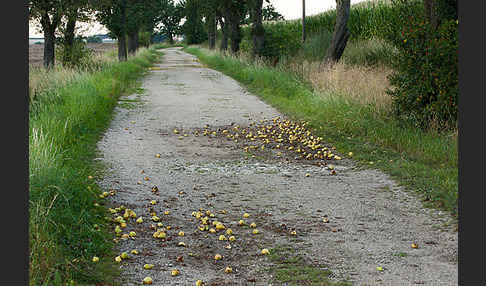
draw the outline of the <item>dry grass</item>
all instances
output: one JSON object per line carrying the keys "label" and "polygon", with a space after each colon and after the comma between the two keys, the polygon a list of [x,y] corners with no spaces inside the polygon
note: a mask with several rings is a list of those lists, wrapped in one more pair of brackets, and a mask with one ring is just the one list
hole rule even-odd
{"label": "dry grass", "polygon": [[[48,71],[42,65],[42,59],[43,45],[30,45],[29,50],[29,96],[34,99],[40,92],[55,88],[59,86],[64,86],[68,83],[78,78],[87,72],[79,69],[63,67],[60,63],[56,62],[54,68]],[[105,44],[88,44],[89,48],[95,51],[91,59],[94,69],[100,69],[103,64],[117,61],[115,45],[103,43]]]}
{"label": "dry grass", "polygon": [[44,91],[55,88],[59,86],[63,86],[75,79],[82,73],[77,70],[63,67],[57,65],[56,67],[49,71],[42,67],[34,66],[29,66],[29,97],[34,98]]}
{"label": "dry grass", "polygon": [[339,95],[347,100],[365,105],[372,105],[379,110],[390,110],[392,101],[389,95],[386,94],[386,89],[391,87],[386,77],[391,73],[391,69],[387,68],[383,66],[371,67],[352,65],[347,65],[341,62],[331,66],[325,66],[314,63],[310,64],[308,75],[310,81],[315,89],[319,91],[319,94],[326,94],[330,93]]}

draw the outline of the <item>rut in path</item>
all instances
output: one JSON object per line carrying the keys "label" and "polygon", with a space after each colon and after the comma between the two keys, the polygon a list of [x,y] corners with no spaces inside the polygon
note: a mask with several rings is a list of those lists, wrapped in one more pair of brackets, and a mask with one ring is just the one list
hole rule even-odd
{"label": "rut in path", "polygon": [[[376,170],[357,169],[351,160],[340,154],[344,159],[332,161],[337,174],[331,175],[327,165],[321,166],[297,159],[294,153],[286,151],[275,157],[276,150],[256,150],[252,153],[244,151],[245,138],[229,140],[220,131],[237,126],[243,129],[253,123],[252,128],[275,117],[285,118],[275,110],[248,92],[232,79],[214,70],[204,67],[192,56],[176,48],[163,49],[164,57],[143,80],[144,94],[133,94],[124,99],[137,99],[143,103],[132,108],[117,107],[115,117],[98,146],[101,160],[109,166],[106,176],[99,184],[117,193],[107,199],[113,209],[123,205],[143,218],[143,223],[136,223],[134,219],[127,219],[127,227],[122,232],[136,231],[135,239],[118,239],[117,249],[121,252],[139,251],[120,263],[122,285],[140,285],[146,276],[151,276],[154,285],[194,285],[199,278],[207,285],[280,285],[272,269],[280,265],[273,255],[260,255],[263,248],[273,251],[290,250],[285,255],[299,255],[308,267],[331,270],[333,281],[349,281],[356,285],[457,285],[457,232],[436,228],[448,220],[447,214],[424,209],[419,201],[396,185],[388,176]],[[210,223],[216,219],[227,228],[214,233],[199,229],[202,223],[195,216],[200,209],[209,219],[209,227],[216,227]],[[217,239],[228,229],[232,229],[235,241]],[[165,227],[166,239],[153,238],[154,231]],[[260,233],[255,235],[249,225],[253,221]],[[153,211],[160,219],[159,223],[151,220]],[[143,268],[144,264],[154,264],[150,271]],[[179,275],[171,276],[172,269],[179,269]],[[202,135],[206,129],[218,135]],[[225,273],[225,267],[232,267],[232,273]],[[237,225],[240,219],[246,220],[244,226]],[[417,243],[420,248],[412,249],[411,243]],[[222,259],[214,260],[215,254],[220,254]],[[214,218],[205,213],[208,209]],[[122,211],[112,216],[124,215]],[[376,271],[379,265],[384,271]],[[246,211],[248,218],[241,217]]]}

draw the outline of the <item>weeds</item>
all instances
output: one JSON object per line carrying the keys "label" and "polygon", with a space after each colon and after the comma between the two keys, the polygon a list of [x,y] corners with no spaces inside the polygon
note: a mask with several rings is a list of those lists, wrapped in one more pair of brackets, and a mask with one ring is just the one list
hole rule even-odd
{"label": "weeds", "polygon": [[[34,72],[29,83],[35,95],[30,102],[29,123],[29,250],[29,285],[70,285],[75,282],[96,283],[104,281],[112,283],[117,271],[111,260],[113,243],[104,218],[106,210],[97,195],[102,192],[91,176],[97,176],[103,169],[92,162],[96,155],[96,144],[102,131],[106,128],[119,95],[127,90],[158,57],[153,50],[141,49],[137,55],[122,63],[104,63],[103,69],[91,71],[58,67],[49,72],[39,69]],[[91,258],[95,255],[101,257],[101,263],[93,265]],[[94,228],[95,223],[100,226],[99,230]]]}

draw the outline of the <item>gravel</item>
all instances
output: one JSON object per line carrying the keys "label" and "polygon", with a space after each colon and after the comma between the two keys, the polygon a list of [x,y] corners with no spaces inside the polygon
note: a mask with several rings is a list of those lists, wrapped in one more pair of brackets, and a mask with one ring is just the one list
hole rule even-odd
{"label": "gravel", "polygon": [[[135,249],[142,253],[120,263],[122,274],[119,281],[123,285],[140,285],[145,276],[153,277],[153,285],[194,285],[199,278],[209,285],[279,285],[269,268],[272,264],[267,257],[258,254],[262,248],[270,249],[278,245],[290,245],[310,263],[325,265],[332,273],[331,278],[335,281],[348,281],[356,285],[457,285],[457,233],[446,225],[451,219],[446,213],[424,208],[417,198],[400,187],[384,173],[373,169],[358,169],[350,159],[333,162],[338,173],[332,177],[326,168],[300,162],[291,158],[270,156],[256,157],[247,156],[236,144],[226,140],[193,135],[193,131],[202,129],[207,124],[214,128],[237,124],[245,127],[250,122],[281,116],[276,110],[245,90],[237,82],[217,71],[206,68],[194,57],[176,48],[163,49],[163,60],[143,80],[144,94],[132,94],[123,99],[138,99],[143,103],[131,108],[117,107],[111,125],[98,145],[101,160],[108,166],[108,172],[100,184],[103,188],[116,190],[116,195],[110,198],[111,207],[124,205],[145,218],[142,224],[128,223],[127,230],[137,231],[136,239],[121,240],[116,246],[120,252]],[[201,208],[215,213],[217,219],[233,229],[237,240],[231,243],[217,240],[219,235],[199,231],[193,213]],[[155,210],[165,226],[172,226],[165,241],[153,239],[150,227],[149,207]],[[240,227],[236,223],[245,211],[251,214],[247,222],[256,222],[261,234],[253,235],[247,227]],[[298,231],[295,237],[278,230],[283,226]],[[172,278],[170,271],[176,267],[181,274]],[[142,269],[146,262],[156,266],[151,270]],[[212,259],[216,253],[222,254],[224,259],[217,261]],[[226,266],[233,267],[233,273],[223,273]],[[183,237],[176,235],[181,229],[186,233]],[[149,204],[151,200],[159,201],[154,207]],[[410,248],[412,243],[420,245],[417,249]],[[186,247],[177,246],[180,241],[185,242]],[[322,221],[323,216],[329,218],[328,224]],[[158,192],[151,192],[154,185],[158,187]],[[177,256],[182,256],[184,261],[177,261]],[[378,266],[383,267],[384,271],[376,271]],[[162,213],[166,210],[170,210],[169,216]],[[174,128],[179,130],[180,134],[174,134]],[[223,248],[230,243],[232,249]]]}

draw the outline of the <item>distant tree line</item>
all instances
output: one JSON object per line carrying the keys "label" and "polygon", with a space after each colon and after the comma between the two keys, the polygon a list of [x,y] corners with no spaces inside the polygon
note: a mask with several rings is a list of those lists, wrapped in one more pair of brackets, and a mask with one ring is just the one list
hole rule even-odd
{"label": "distant tree line", "polygon": [[[96,20],[105,26],[109,31],[110,36],[117,39],[118,47],[118,57],[119,61],[125,61],[128,55],[136,52],[140,45],[148,46],[154,35],[163,33],[172,44],[176,35],[184,35],[186,44],[198,44],[207,40],[210,49],[215,49],[218,26],[221,36],[220,49],[224,51],[229,48],[232,53],[238,53],[242,39],[241,25],[250,25],[252,41],[252,56],[261,56],[264,49],[265,39],[265,30],[263,26],[263,21],[283,20],[283,16],[277,12],[269,0],[182,0],[177,3],[173,0],[29,0],[29,19],[35,19],[39,21],[44,35],[44,66],[48,68],[54,65],[55,57],[55,43],[60,44],[63,48],[62,64],[70,64],[74,50],[76,25],[79,22],[88,22]],[[346,23],[349,12],[349,0],[337,0],[338,16],[335,34],[331,48],[327,52],[329,59],[337,60],[343,52],[349,34],[346,27]],[[179,24],[183,18],[185,20],[183,25]]]}
{"label": "distant tree line", "polygon": [[[43,65],[47,68],[53,67],[55,63],[56,44],[62,46],[63,50],[62,65],[69,64],[75,50],[76,40],[76,24],[80,22],[87,22],[98,21],[108,29],[110,37],[117,39],[118,47],[118,60],[123,61],[127,60],[127,55],[135,53],[141,45],[148,46],[152,37],[156,34],[165,34],[172,43],[175,36],[181,33],[179,23],[183,17],[181,7],[172,0],[28,0],[29,20],[38,20],[44,36],[44,46]],[[96,41],[92,36],[88,41]]]}
{"label": "distant tree line", "polygon": [[[210,49],[215,49],[218,24],[219,25],[221,36],[220,50],[227,50],[229,46],[231,53],[236,53],[239,51],[242,38],[241,29],[242,24],[251,26],[253,46],[252,54],[256,56],[260,55],[263,49],[264,37],[263,21],[284,20],[283,16],[277,12],[269,0],[249,0],[245,1],[237,0],[183,0],[181,4],[186,20],[182,27],[182,31],[188,44],[199,44],[207,40]],[[267,5],[263,6],[265,1]]]}

